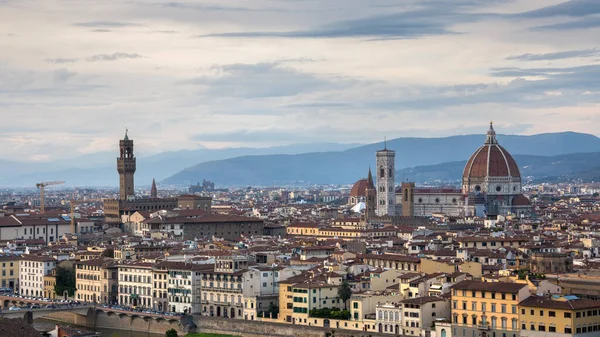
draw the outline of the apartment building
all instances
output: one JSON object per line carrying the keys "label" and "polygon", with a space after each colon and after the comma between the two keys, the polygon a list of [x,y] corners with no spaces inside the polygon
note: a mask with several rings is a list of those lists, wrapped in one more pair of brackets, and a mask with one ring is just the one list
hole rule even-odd
{"label": "apartment building", "polygon": [[118,264],[118,303],[125,306],[136,307],[151,308],[153,304],[152,301],[152,271],[153,263],[143,262],[131,262],[127,263]]}
{"label": "apartment building", "polygon": [[280,288],[280,281],[291,277],[301,273],[299,271],[291,268],[260,266],[252,266],[243,275],[242,279],[243,283],[242,292],[243,290],[244,314],[244,319],[254,320],[256,318],[261,316],[265,317],[269,317],[268,311],[271,306],[278,306],[278,299]]}
{"label": "apartment building", "polygon": [[75,264],[76,288],[75,298],[81,301],[93,302],[109,304],[113,304],[117,302],[118,290],[118,267],[115,261],[111,259],[98,258],[79,262]]}
{"label": "apartment building", "polygon": [[23,255],[21,260],[19,262],[19,282],[20,294],[28,296],[36,296],[40,297],[44,295],[44,276],[51,274],[51,271],[56,268],[57,259],[45,256],[29,255]]}
{"label": "apartment building", "polygon": [[0,288],[9,288],[15,290],[17,289],[19,278],[19,257],[15,255],[0,255]]}
{"label": "apartment building", "polygon": [[421,268],[420,263],[421,259],[417,257],[404,255],[388,254],[377,255],[373,254],[368,254],[363,257],[363,262],[367,265],[380,268],[391,269],[406,271],[420,272]]}
{"label": "apartment building", "polygon": [[55,299],[56,297],[55,287],[56,285],[56,269],[52,269],[54,270],[51,270],[50,274],[45,275],[43,279],[44,287],[44,292],[43,296],[44,298]]}
{"label": "apartment building", "polygon": [[519,333],[519,317],[518,304],[530,296],[530,292],[527,284],[499,282],[487,282],[466,280],[455,284],[451,287],[453,337],[517,337]]}
{"label": "apartment building", "polygon": [[236,318],[243,318],[243,274],[248,269],[249,259],[247,256],[224,256],[216,258],[213,268],[200,271],[201,281],[201,314],[205,316],[210,316]]}
{"label": "apartment building", "polygon": [[168,301],[169,269],[170,261],[164,261],[159,263],[152,268],[152,277],[153,283],[152,298],[153,309],[160,311],[168,311]]}
{"label": "apartment building", "polygon": [[175,312],[196,314],[201,312],[201,280],[202,276],[205,272],[210,271],[214,268],[212,264],[197,264],[182,262],[162,262],[167,265],[168,271],[168,307],[170,311]]}
{"label": "apartment building", "polygon": [[521,331],[520,337],[565,337],[572,336],[591,337],[600,335],[600,301],[579,298],[575,296],[569,296],[553,295],[551,296],[532,296],[526,299],[519,304],[519,308],[520,312],[519,319]]}
{"label": "apartment building", "polygon": [[432,328],[432,323],[437,319],[450,319],[450,307],[449,300],[440,297],[428,296],[421,297],[404,300],[401,302],[403,315],[402,322],[402,330],[404,335],[409,336],[427,336],[431,334]]}
{"label": "apartment building", "polygon": [[[370,291],[354,293],[349,301],[349,308],[351,315],[351,319],[354,321],[362,321],[366,319],[371,319],[378,316],[379,307],[385,305],[399,305],[399,302],[403,299],[401,295],[399,295],[397,290],[389,290],[385,291]],[[383,318],[383,313],[379,316]]]}

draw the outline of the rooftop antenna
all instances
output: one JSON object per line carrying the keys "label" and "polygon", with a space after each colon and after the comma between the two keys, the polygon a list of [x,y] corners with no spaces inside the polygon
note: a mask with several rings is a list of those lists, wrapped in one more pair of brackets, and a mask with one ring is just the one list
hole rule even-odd
{"label": "rooftop antenna", "polygon": [[387,138],[388,137],[384,136],[384,150],[388,149],[387,148]]}

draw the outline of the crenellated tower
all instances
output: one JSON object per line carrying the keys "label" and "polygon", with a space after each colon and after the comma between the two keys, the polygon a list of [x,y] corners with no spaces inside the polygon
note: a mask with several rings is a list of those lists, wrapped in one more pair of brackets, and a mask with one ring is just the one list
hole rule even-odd
{"label": "crenellated tower", "polygon": [[133,140],[129,140],[127,129],[126,131],[124,139],[119,141],[120,151],[120,155],[117,159],[117,168],[120,178],[120,200],[126,200],[135,195],[134,188],[134,176],[136,169],[136,159],[134,155],[134,147]]}

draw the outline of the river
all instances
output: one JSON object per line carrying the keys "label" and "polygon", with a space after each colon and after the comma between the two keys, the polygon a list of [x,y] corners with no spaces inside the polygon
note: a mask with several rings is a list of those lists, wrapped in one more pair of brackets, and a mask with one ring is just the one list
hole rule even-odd
{"label": "river", "polygon": [[98,332],[100,332],[102,337],[164,337],[164,334],[159,334],[144,332],[129,331],[104,328],[96,328],[92,329],[84,327],[71,324],[42,319],[35,319],[33,323],[34,328],[40,331],[47,331],[54,330],[56,324],[59,324],[74,327],[80,328],[83,330]]}

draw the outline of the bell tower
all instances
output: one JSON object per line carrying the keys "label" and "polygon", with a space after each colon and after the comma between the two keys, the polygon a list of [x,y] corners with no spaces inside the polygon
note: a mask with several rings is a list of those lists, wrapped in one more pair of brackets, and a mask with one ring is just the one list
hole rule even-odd
{"label": "bell tower", "polygon": [[394,216],[396,212],[395,207],[395,151],[387,149],[387,141],[385,141],[384,149],[376,152],[376,158],[377,168],[376,172],[377,176],[377,216]]}
{"label": "bell tower", "polygon": [[120,187],[120,200],[127,200],[130,196],[134,196],[134,174],[136,170],[136,159],[133,151],[134,147],[133,140],[128,139],[128,133],[126,129],[125,138],[119,141],[120,151],[120,155],[117,159],[117,170],[120,177],[119,181]]}

